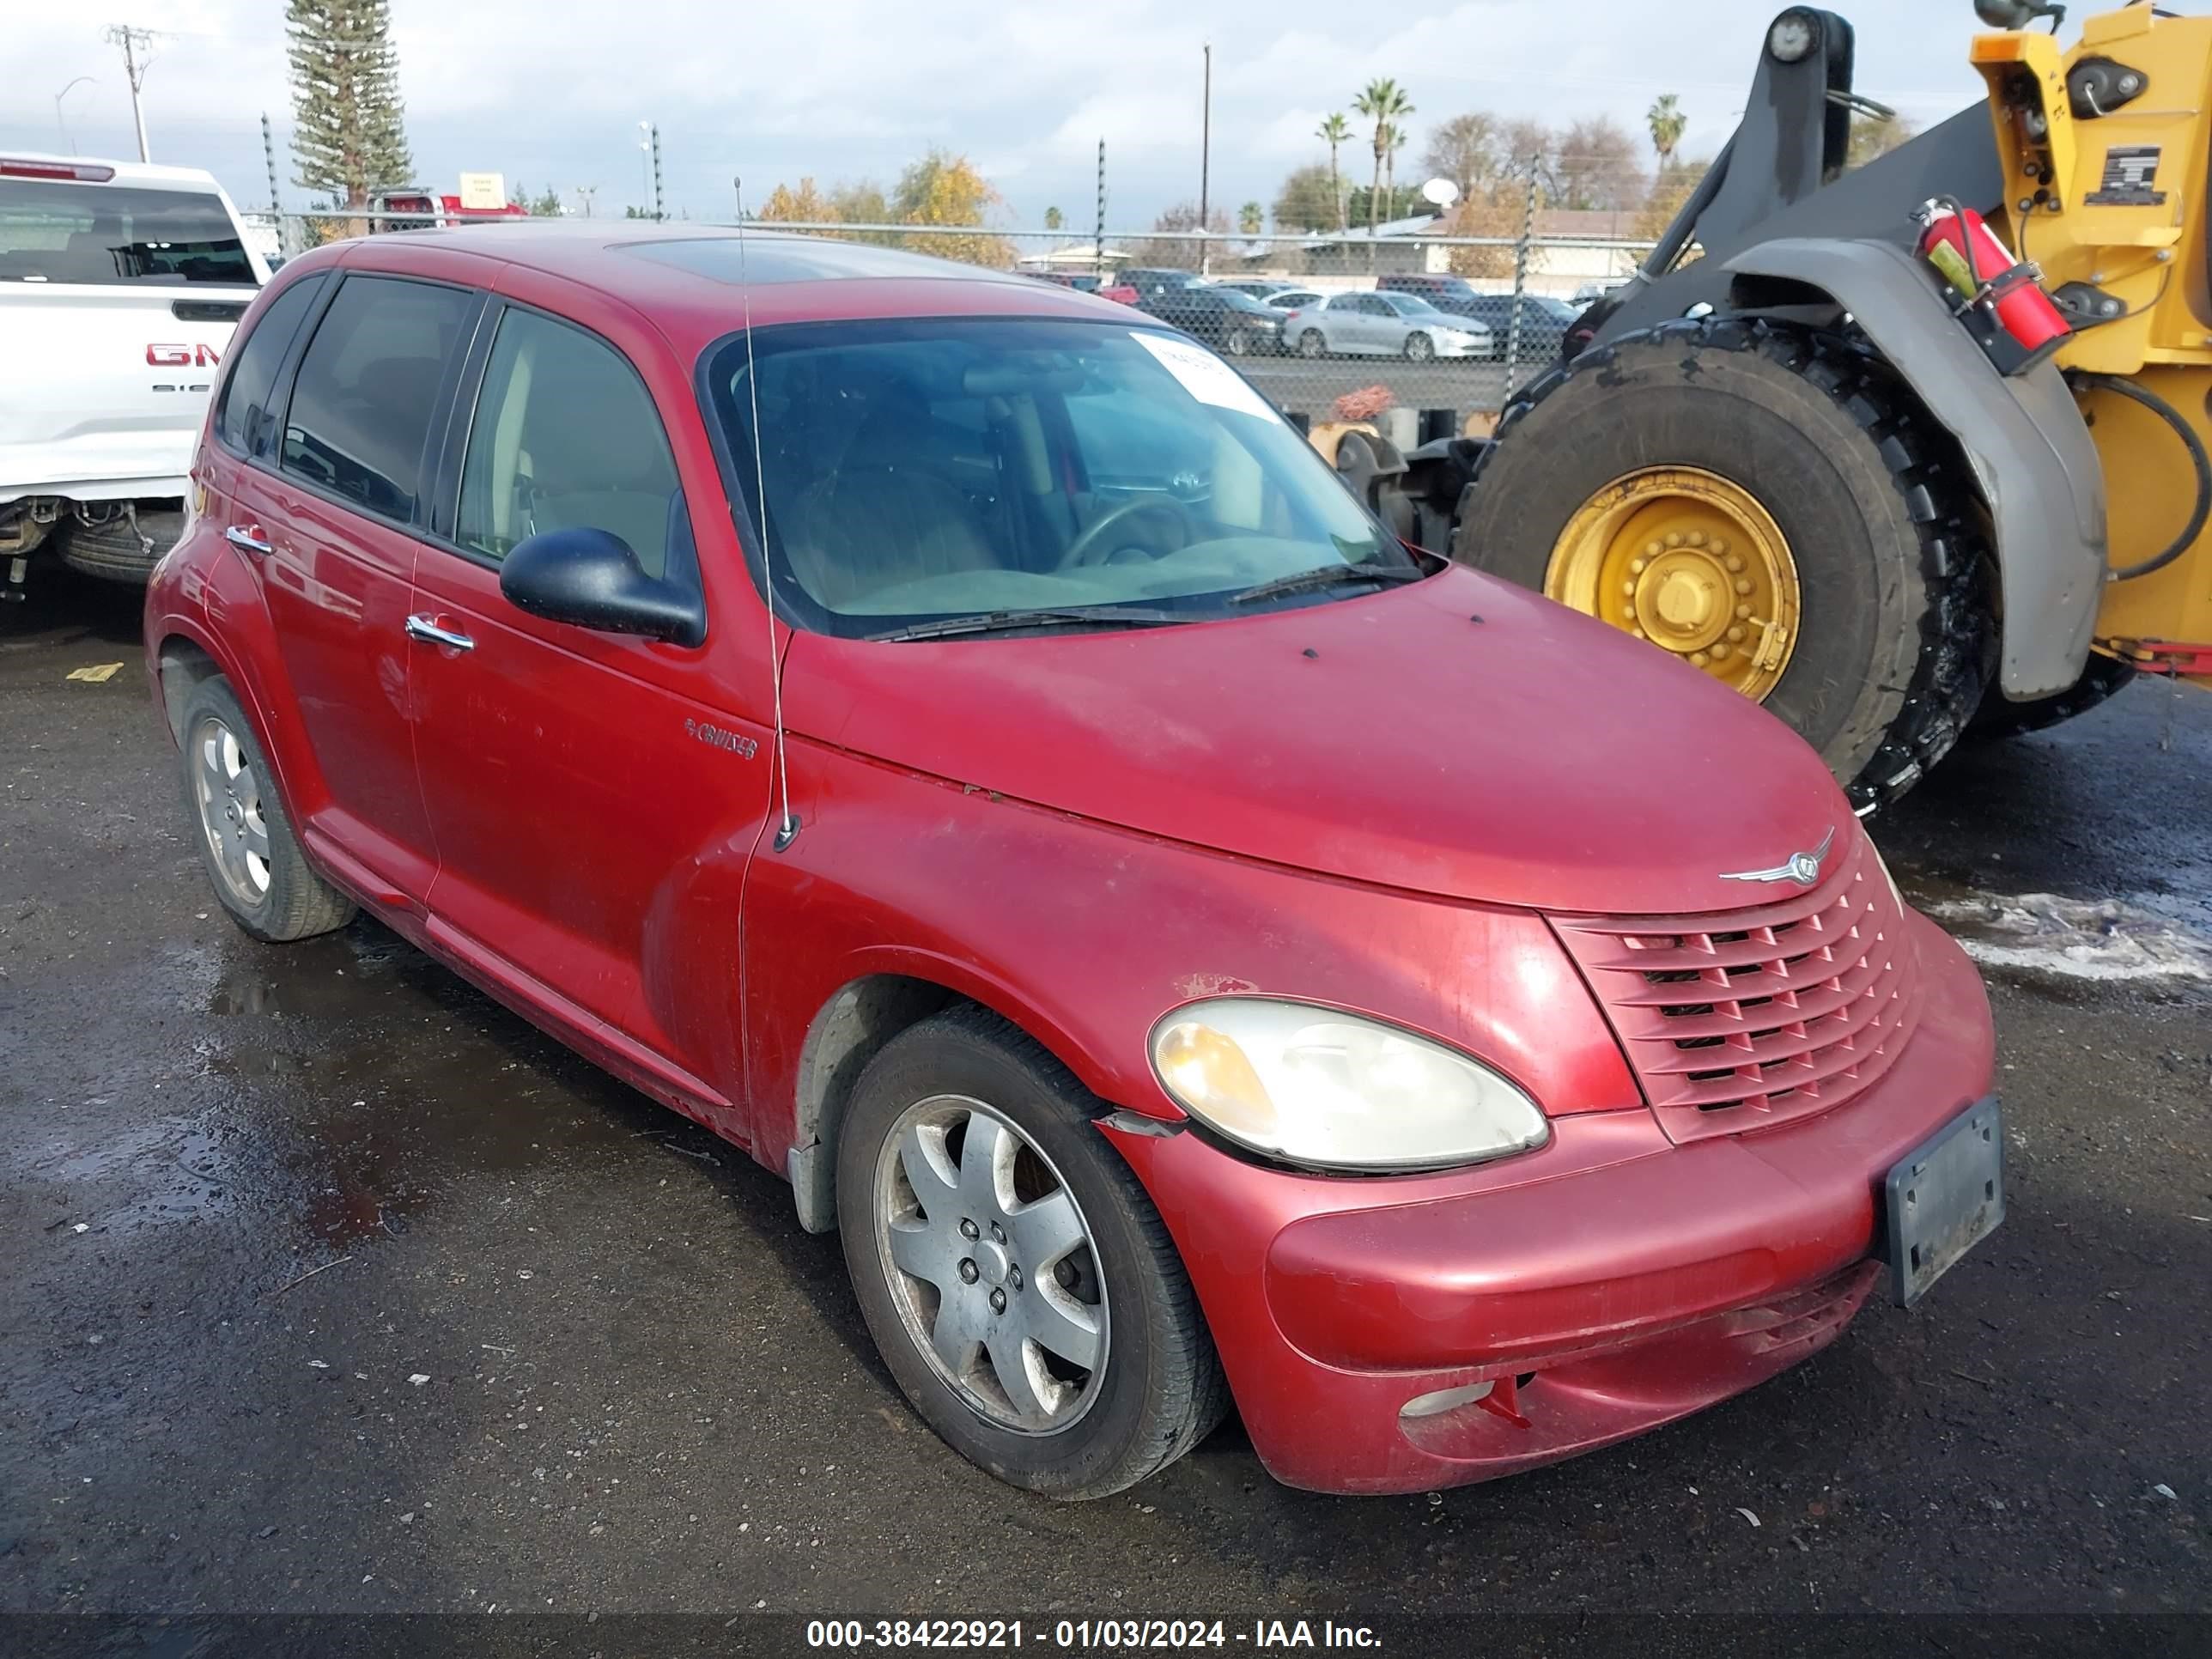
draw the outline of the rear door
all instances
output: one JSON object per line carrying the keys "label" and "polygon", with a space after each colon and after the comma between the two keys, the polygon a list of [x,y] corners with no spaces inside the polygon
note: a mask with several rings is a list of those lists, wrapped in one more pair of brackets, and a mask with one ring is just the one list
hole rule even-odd
{"label": "rear door", "polygon": [[427,899],[436,858],[415,767],[415,721],[407,624],[432,442],[483,301],[469,288],[378,273],[344,274],[299,358],[285,412],[268,452],[240,471],[231,543],[261,569],[265,599],[303,736],[319,774],[319,798],[306,803],[306,829],[319,850],[357,888],[388,903],[418,908]]}
{"label": "rear door", "polygon": [[0,501],[42,492],[93,501],[180,494],[208,398],[234,329],[266,274],[243,244],[226,200],[214,191],[117,185],[94,178],[26,176],[26,173],[106,173],[105,168],[0,161],[0,336],[8,344],[0,392]]}
{"label": "rear door", "polygon": [[1329,302],[1330,340],[1333,349],[1364,355],[1376,351],[1376,317],[1373,314],[1383,311],[1382,303],[1371,295],[1354,293],[1334,295]]}
{"label": "rear door", "polygon": [[[513,606],[500,592],[501,562],[532,533],[588,526],[619,536],[650,576],[702,586],[692,515],[726,511],[713,467],[687,480],[679,473],[668,432],[669,416],[696,421],[696,411],[661,410],[627,354],[608,338],[544,311],[509,303],[488,323],[475,407],[457,413],[447,466],[459,478],[450,519],[416,565],[414,614],[441,638],[416,645],[411,675],[420,719],[419,769],[440,856],[429,927],[440,943],[495,982],[514,982],[612,1048],[614,1056],[685,1095],[724,1100],[736,1090],[736,916],[714,899],[717,860],[748,856],[768,810],[769,731],[730,711],[713,640],[696,648],[545,621]],[[697,991],[720,980],[730,1001]],[[687,947],[694,929],[712,941],[702,950]]]}

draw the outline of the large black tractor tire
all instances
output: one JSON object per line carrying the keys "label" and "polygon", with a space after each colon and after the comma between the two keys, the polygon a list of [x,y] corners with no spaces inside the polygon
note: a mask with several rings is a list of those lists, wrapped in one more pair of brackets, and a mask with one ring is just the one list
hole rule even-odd
{"label": "large black tractor tire", "polygon": [[2013,702],[1994,694],[1985,696],[1966,735],[1973,741],[1996,740],[2047,729],[2098,707],[2138,677],[2132,664],[2093,654],[2076,684],[2063,692],[2027,702]]}
{"label": "large black tractor tire", "polygon": [[1542,592],[1562,532],[1579,509],[1616,481],[1653,467],[1698,468],[1717,476],[1753,495],[1785,536],[1800,589],[1800,627],[1785,669],[1762,701],[1814,746],[1863,812],[1900,796],[1957,742],[1978,704],[1994,659],[1995,621],[1979,534],[1978,503],[1953,443],[1878,356],[1846,337],[1738,319],[1710,318],[1674,322],[1589,349],[1525,388],[1506,415],[1454,539],[1453,557]]}

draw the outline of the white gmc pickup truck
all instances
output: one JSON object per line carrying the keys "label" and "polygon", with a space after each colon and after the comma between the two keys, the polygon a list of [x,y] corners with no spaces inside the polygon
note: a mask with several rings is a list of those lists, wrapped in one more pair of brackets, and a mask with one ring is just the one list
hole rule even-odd
{"label": "white gmc pickup truck", "polygon": [[188,469],[210,394],[237,322],[270,273],[246,240],[232,203],[208,173],[192,169],[58,156],[0,154],[0,598],[16,598],[37,561],[54,557],[88,574],[139,583],[183,530]]}

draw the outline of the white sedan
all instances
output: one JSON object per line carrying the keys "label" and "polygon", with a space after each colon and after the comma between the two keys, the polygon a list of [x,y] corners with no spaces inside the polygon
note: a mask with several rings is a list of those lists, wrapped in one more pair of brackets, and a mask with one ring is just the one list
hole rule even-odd
{"label": "white sedan", "polygon": [[1303,356],[1310,358],[1336,355],[1401,356],[1415,362],[1437,358],[1481,358],[1493,355],[1494,337],[1490,327],[1474,319],[1442,312],[1418,295],[1392,292],[1359,291],[1336,294],[1322,301],[1294,311],[1282,326],[1283,341]]}

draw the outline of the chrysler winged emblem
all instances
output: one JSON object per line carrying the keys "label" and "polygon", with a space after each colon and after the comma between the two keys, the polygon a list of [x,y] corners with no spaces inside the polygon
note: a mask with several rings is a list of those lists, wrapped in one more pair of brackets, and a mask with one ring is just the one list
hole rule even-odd
{"label": "chrysler winged emblem", "polygon": [[1783,863],[1771,868],[1721,873],[1720,879],[1766,883],[1793,881],[1808,887],[1817,883],[1823,863],[1832,845],[1835,832],[1832,826],[1812,851],[1794,853]]}

